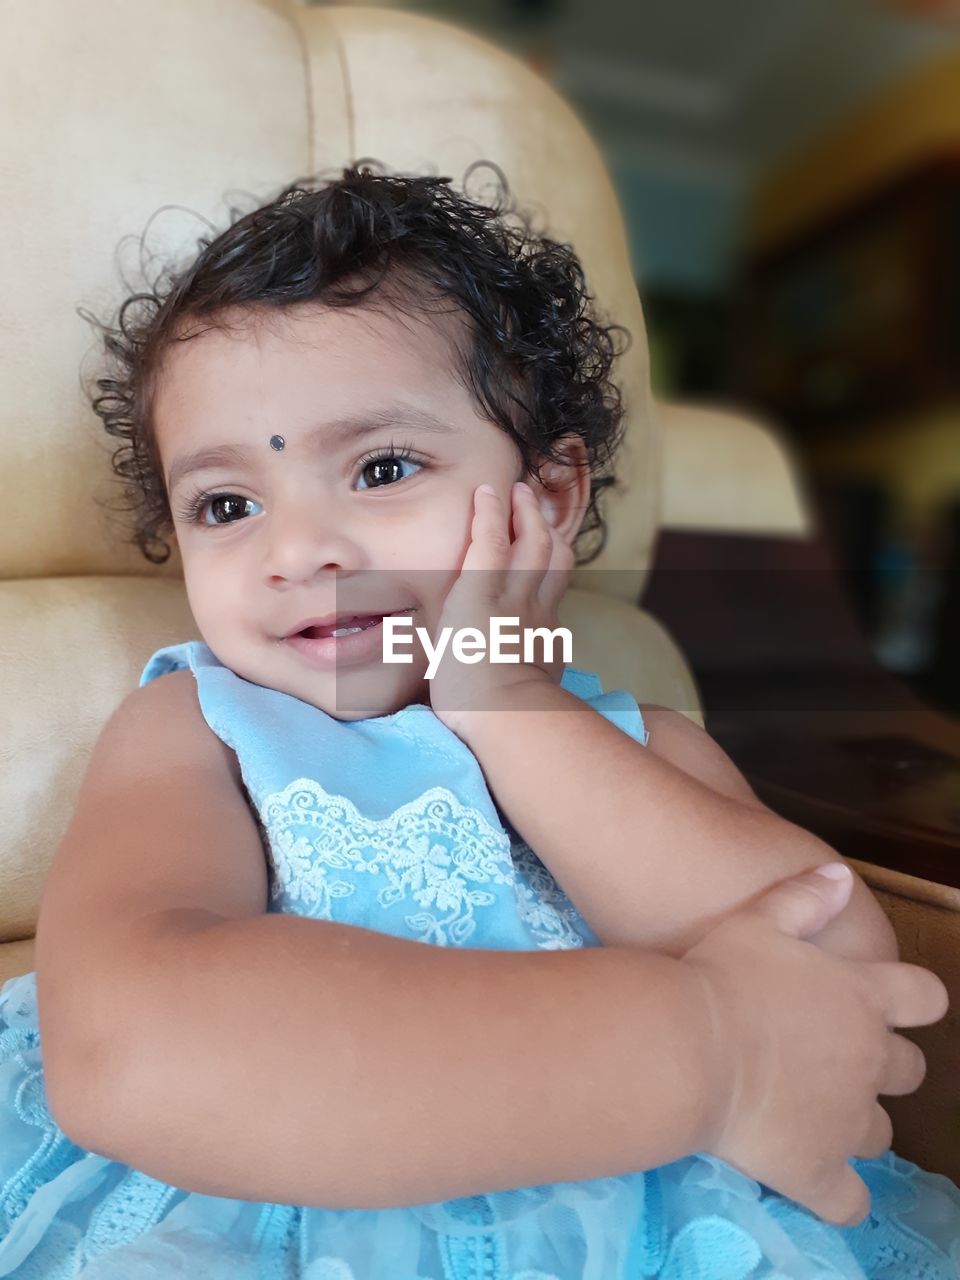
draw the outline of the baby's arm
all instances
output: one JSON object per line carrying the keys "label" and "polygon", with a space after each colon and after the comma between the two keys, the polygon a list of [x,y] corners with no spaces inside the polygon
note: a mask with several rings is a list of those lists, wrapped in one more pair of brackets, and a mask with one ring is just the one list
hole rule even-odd
{"label": "baby's arm", "polygon": [[[640,707],[650,736],[644,747],[567,690],[542,684],[510,690],[510,710],[488,709],[474,717],[462,734],[477,757],[497,803],[555,878],[604,944],[634,944],[681,956],[730,911],[784,877],[838,858],[836,852],[813,834],[773,813],[756,798],[731,760],[704,731],[679,713],[650,704]],[[816,939],[818,945],[853,959],[897,959],[894,930],[868,888],[857,876],[849,906]]]}
{"label": "baby's arm", "polygon": [[[887,1027],[923,1025],[943,1017],[947,993],[931,973],[905,965],[861,965],[798,943],[835,914],[845,896],[813,875],[786,882],[727,920],[681,961],[627,946],[527,952],[441,948],[322,920],[280,914],[219,920],[200,910],[167,911],[123,932],[122,983],[111,990],[112,1052],[99,1054],[101,1111],[67,1132],[83,1145],[190,1191],[249,1200],[344,1208],[391,1207],[557,1181],[571,1182],[655,1167],[703,1149],[838,1224],[861,1220],[870,1197],[847,1158],[879,1156],[890,1144],[890,1123],[875,1096],[911,1092],[922,1080],[923,1054]],[[128,1028],[120,1056],[118,1026]]]}
{"label": "baby's arm", "polygon": [[545,1183],[617,1176],[705,1150],[835,1222],[860,1221],[870,1196],[846,1158],[878,1156],[890,1146],[890,1122],[876,1095],[912,1092],[923,1077],[923,1054],[887,1028],[920,1026],[943,1017],[947,992],[933,975],[909,965],[859,965],[798,943],[836,912],[842,894],[815,875],[784,883],[723,923],[680,961],[630,947],[584,947],[569,951],[490,951],[434,946],[306,916],[276,914],[217,920],[207,910],[171,910],[123,931],[123,981],[134,1004],[110,1009],[127,1031],[124,1053],[100,1054],[100,1110],[66,1131],[78,1143],[178,1187],[215,1196],[336,1208],[393,1207]]}
{"label": "baby's arm", "polygon": [[343,924],[286,914],[215,920],[209,912],[183,910],[144,922],[124,973],[133,1004],[121,1020],[130,1030],[103,1089],[105,1106],[66,1131],[80,1144],[184,1189],[217,1196],[335,1208],[377,1208],[414,1204],[546,1182],[590,1179],[665,1164],[704,1147],[732,1086],[717,1069],[718,1031],[693,969],[682,961],[621,947],[535,952],[442,948]]}

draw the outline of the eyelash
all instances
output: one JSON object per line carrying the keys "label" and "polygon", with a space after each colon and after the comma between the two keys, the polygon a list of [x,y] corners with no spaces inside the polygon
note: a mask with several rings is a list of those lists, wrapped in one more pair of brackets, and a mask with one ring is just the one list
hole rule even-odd
{"label": "eyelash", "polygon": [[[203,524],[202,517],[208,504],[218,498],[242,496],[228,491],[214,491],[201,489],[186,499],[178,511],[178,518],[190,524]],[[428,465],[420,459],[408,445],[390,443],[360,458],[357,465],[359,474],[375,462],[393,459],[412,462],[424,468]],[[203,527],[213,528],[220,527],[239,522],[235,520],[214,523]],[[384,488],[392,485],[377,485],[370,488]]]}

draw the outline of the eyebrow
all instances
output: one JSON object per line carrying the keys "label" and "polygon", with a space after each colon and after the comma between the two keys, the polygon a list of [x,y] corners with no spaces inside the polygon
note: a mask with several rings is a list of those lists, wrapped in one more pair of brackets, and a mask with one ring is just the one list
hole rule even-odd
{"label": "eyebrow", "polygon": [[[396,405],[339,418],[331,422],[313,427],[304,434],[303,441],[312,453],[323,447],[339,448],[390,427],[408,427],[439,434],[449,434],[457,430],[452,424],[439,418],[427,410],[403,405]],[[168,493],[172,492],[187,476],[195,472],[219,467],[240,466],[249,463],[253,451],[242,446],[226,444],[205,447],[180,455],[172,462],[167,481]]]}

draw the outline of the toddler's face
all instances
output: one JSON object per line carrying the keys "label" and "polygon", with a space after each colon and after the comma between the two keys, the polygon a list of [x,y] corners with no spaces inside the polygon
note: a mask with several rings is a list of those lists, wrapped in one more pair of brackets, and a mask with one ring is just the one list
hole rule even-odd
{"label": "toddler's face", "polygon": [[[510,486],[523,476],[519,451],[503,430],[481,416],[471,395],[456,378],[452,342],[467,339],[459,312],[424,320],[387,311],[298,307],[229,329],[212,329],[167,349],[154,400],[155,427],[192,612],[203,639],[221,662],[252,683],[280,690],[344,719],[388,714],[412,702],[430,703],[425,658],[418,643],[401,650],[415,658],[412,665],[383,664],[378,643],[371,657],[331,669],[315,665],[284,638],[303,620],[340,614],[412,611],[413,623],[435,635],[444,597],[458,574],[469,543],[474,487],[489,481],[509,509]],[[219,462],[184,476],[181,464],[189,453],[229,445],[245,452],[246,461]],[[194,524],[185,511],[200,489],[221,497],[205,499]],[[284,439],[282,452],[270,447],[273,435]],[[571,512],[570,539],[580,522]]]}

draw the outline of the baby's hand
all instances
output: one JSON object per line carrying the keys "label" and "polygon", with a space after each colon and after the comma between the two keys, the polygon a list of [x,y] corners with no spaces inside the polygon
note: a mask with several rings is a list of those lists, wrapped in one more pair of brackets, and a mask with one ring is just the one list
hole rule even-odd
{"label": "baby's hand", "polygon": [[847,1161],[880,1156],[891,1145],[892,1129],[888,1114],[877,1104],[877,1096],[913,1093],[925,1075],[925,1057],[918,1047],[891,1029],[925,1025],[944,1017],[948,996],[942,982],[927,969],[899,962],[850,960],[830,955],[807,940],[847,903],[849,891],[810,872],[779,883],[757,900],[726,918],[683,957],[699,976],[714,1018],[716,1079],[725,1096],[712,1120],[704,1149],[836,1225],[848,1225],[862,1220],[870,1205],[869,1189]]}
{"label": "baby's hand", "polygon": [[[533,490],[519,482],[512,488],[512,514],[515,539],[511,543],[510,514],[490,485],[482,485],[475,491],[471,541],[462,564],[460,574],[446,595],[437,633],[450,626],[453,635],[465,628],[476,628],[487,643],[480,661],[469,663],[458,659],[449,643],[430,682],[431,703],[435,713],[451,730],[466,738],[470,716],[505,706],[510,687],[535,682],[559,684],[564,666],[559,636],[553,647],[556,658],[545,662],[546,646],[539,636],[533,640],[531,660],[525,662],[524,637],[527,628],[557,628],[557,609],[564,594],[574,561],[573,550],[545,519]],[[517,618],[505,627],[508,635],[519,635],[519,643],[504,643],[504,654],[516,655],[518,660],[506,663],[490,661],[491,618]]]}

